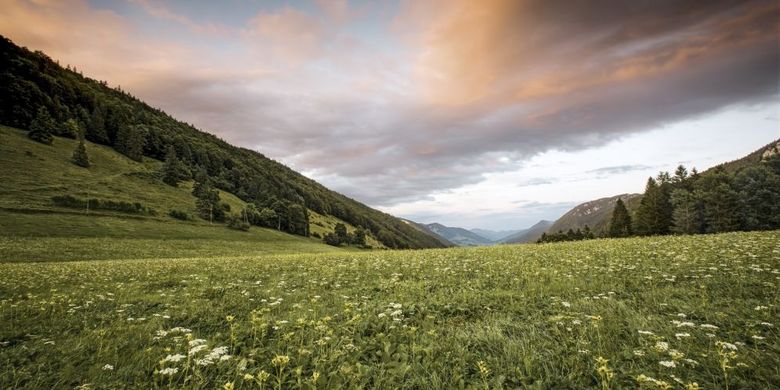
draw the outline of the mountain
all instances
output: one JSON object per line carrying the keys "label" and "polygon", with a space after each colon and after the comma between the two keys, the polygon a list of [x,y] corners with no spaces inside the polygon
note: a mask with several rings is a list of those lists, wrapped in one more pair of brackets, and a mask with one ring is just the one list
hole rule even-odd
{"label": "mountain", "polygon": [[619,198],[622,198],[629,212],[633,212],[638,206],[642,196],[641,194],[623,194],[615,196],[602,198],[580,204],[576,206],[554,222],[547,231],[553,233],[560,231],[566,232],[570,229],[574,230],[581,229],[587,224],[595,235],[599,235],[606,231],[615,204]]}
{"label": "mountain", "polygon": [[525,231],[523,230],[511,230],[497,231],[475,228],[477,229],[470,229],[470,231],[482,237],[495,242],[500,242],[503,238]]}
{"label": "mountain", "polygon": [[[151,107],[122,89],[109,87],[107,82],[88,78],[68,66],[64,68],[41,52],[34,52],[16,45],[7,38],[0,37],[0,124],[23,130],[30,129],[37,119],[46,118],[47,127],[53,131],[55,145],[65,137],[75,138],[74,130],[83,133],[90,146],[110,147],[116,154],[136,162],[158,164],[174,151],[172,161],[181,166],[182,182],[199,179],[208,188],[214,188],[258,209],[273,211],[276,221],[274,228],[288,233],[306,236],[310,234],[311,212],[343,221],[355,227],[362,227],[383,246],[391,248],[427,248],[444,246],[440,241],[393,217],[333,191],[279,163],[255,151],[231,145],[215,136],[173,118],[161,110]],[[159,171],[140,173],[147,182],[161,183]],[[183,203],[172,204],[171,209],[190,208],[194,198],[181,198]],[[12,198],[20,194],[5,190],[8,201],[24,204],[24,199]],[[60,187],[60,182],[41,183],[41,188],[53,191]],[[141,203],[118,191],[114,191],[126,204]],[[90,194],[60,192],[59,197],[86,196]],[[63,175],[72,167],[66,162],[57,168]],[[111,180],[124,180],[128,176],[116,175]],[[86,170],[100,170],[97,165]],[[243,210],[232,209],[234,215]],[[70,191],[80,191],[77,185]],[[220,206],[218,210],[221,214],[225,209]],[[158,210],[167,216],[167,210]]]}
{"label": "mountain", "polygon": [[478,235],[464,228],[450,227],[437,223],[424,225],[429,229],[436,234],[447,239],[447,240],[460,246],[473,246],[492,245],[493,241]]}
{"label": "mountain", "polygon": [[446,238],[438,234],[429,228],[428,225],[419,223],[406,219],[401,218],[402,221],[406,223],[425,234],[429,235],[437,240],[447,247],[454,247],[458,245],[450,241]]}
{"label": "mountain", "polygon": [[542,220],[537,223],[529,228],[502,239],[501,242],[509,244],[514,243],[524,243],[535,242],[541,237],[543,233],[547,231],[553,223],[552,221]]}
{"label": "mountain", "polygon": [[780,153],[780,139],[768,144],[761,148],[760,148],[744,157],[736,160],[720,164],[705,171],[701,174],[705,174],[722,169],[730,173],[734,173],[743,168],[756,165],[766,160],[770,157],[779,153]]}

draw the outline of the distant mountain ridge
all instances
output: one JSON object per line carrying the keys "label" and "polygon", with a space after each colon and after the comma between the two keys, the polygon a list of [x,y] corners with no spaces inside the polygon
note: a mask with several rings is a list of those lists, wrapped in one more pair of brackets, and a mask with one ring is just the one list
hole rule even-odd
{"label": "distant mountain ridge", "polygon": [[524,243],[535,242],[553,225],[553,221],[543,220],[537,223],[529,228],[502,239],[501,242],[509,244],[520,243]]}
{"label": "distant mountain ridge", "polygon": [[550,226],[547,232],[554,233],[561,231],[565,232],[570,229],[574,230],[581,229],[588,225],[593,233],[598,235],[606,231],[614,206],[618,199],[622,199],[630,213],[637,208],[642,197],[642,194],[622,194],[614,196],[602,198],[582,203],[576,206],[558,219]]}
{"label": "distant mountain ridge", "polygon": [[437,223],[426,224],[426,227],[438,235],[460,246],[474,246],[493,245],[493,241],[476,234],[464,228],[450,227]]}
{"label": "distant mountain ridge", "polygon": [[505,230],[499,231],[490,230],[486,229],[474,228],[475,229],[470,229],[470,231],[482,237],[495,242],[499,242],[503,239],[512,235],[517,234],[526,230],[526,229]]}

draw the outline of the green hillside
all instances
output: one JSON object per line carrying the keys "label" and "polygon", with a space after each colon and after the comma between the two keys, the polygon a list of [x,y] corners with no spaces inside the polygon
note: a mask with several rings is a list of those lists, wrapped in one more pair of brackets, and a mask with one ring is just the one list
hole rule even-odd
{"label": "green hillside", "polygon": [[640,194],[623,194],[617,196],[602,198],[580,204],[576,206],[558,219],[553,224],[547,231],[549,233],[556,233],[560,231],[566,232],[570,229],[574,230],[581,229],[588,225],[594,234],[599,235],[605,234],[616,202],[619,198],[623,200],[630,212],[638,208],[642,195]]}
{"label": "green hillside", "polygon": [[[324,245],[317,239],[293,235],[271,229],[255,227],[246,232],[229,229],[223,224],[212,224],[198,218],[183,222],[167,215],[172,208],[195,216],[195,198],[191,193],[192,182],[181,183],[178,188],[165,185],[157,177],[161,162],[149,158],[136,162],[108,147],[87,142],[87,149],[93,164],[88,170],[70,163],[71,154],[78,141],[58,137],[53,145],[44,145],[28,139],[25,131],[0,126],[0,214],[0,261],[113,259],[163,257],[192,257],[215,256],[227,253],[254,254],[300,252],[332,252],[340,249]],[[79,209],[55,206],[51,197],[64,195],[140,203],[153,211],[155,215]],[[235,210],[242,210],[246,203],[228,192],[220,191],[221,200]],[[311,213],[309,217],[317,228],[326,220],[329,231],[339,220],[334,217]],[[377,247],[383,246],[370,235],[367,244]],[[348,224],[349,231],[356,229]]]}
{"label": "green hillside", "polygon": [[[330,190],[281,164],[254,151],[233,146],[218,138],[177,120],[137,99],[125,91],[109,87],[107,82],[90,79],[70,69],[65,69],[44,54],[19,47],[5,37],[0,39],[0,124],[28,130],[35,119],[46,113],[52,118],[50,129],[55,135],[74,136],[65,124],[72,121],[84,134],[94,152],[94,165],[88,169],[98,174],[83,172],[68,162],[56,166],[44,162],[47,152],[39,148],[12,164],[14,169],[29,167],[61,180],[49,182],[36,188],[32,195],[25,190],[35,185],[36,175],[29,174],[14,183],[24,187],[6,186],[3,207],[47,207],[46,198],[60,191],[74,191],[73,195],[96,197],[105,193],[122,192],[123,198],[132,198],[141,203],[157,203],[163,208],[192,209],[192,201],[185,197],[192,183],[186,180],[196,178],[222,191],[223,198],[228,204],[238,206],[243,202],[274,210],[278,216],[280,230],[299,235],[308,235],[307,214],[309,210],[344,221],[355,227],[359,226],[370,232],[384,246],[394,248],[422,248],[443,246],[439,241],[414,229],[397,219]],[[174,160],[183,165],[184,183],[180,189],[156,186],[160,179],[154,175],[171,149],[176,153]],[[69,152],[76,145],[57,136],[53,142]],[[146,169],[141,169],[130,163],[134,160],[141,163]],[[110,154],[110,149],[125,155]],[[155,189],[146,188],[154,183]]]}

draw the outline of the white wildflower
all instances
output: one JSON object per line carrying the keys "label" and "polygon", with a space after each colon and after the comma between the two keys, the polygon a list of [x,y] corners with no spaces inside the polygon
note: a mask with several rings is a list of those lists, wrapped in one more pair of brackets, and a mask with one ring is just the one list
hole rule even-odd
{"label": "white wildflower", "polygon": [[659,361],[659,364],[665,367],[670,368],[674,368],[676,367],[676,363],[673,361]]}

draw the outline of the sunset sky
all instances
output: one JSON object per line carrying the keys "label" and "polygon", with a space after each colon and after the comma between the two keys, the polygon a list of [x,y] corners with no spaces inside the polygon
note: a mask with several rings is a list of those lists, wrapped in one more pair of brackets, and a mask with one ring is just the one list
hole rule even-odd
{"label": "sunset sky", "polygon": [[123,88],[152,105],[237,145],[255,149],[342,193],[397,216],[470,228],[506,229],[527,227],[542,219],[556,219],[575,204],[600,197],[642,191],[647,176],[684,164],[702,169],[740,157],[780,137],[780,3],[776,1],[492,1],[453,0],[431,1],[119,1],[0,0],[0,34],[78,69],[86,75]]}

